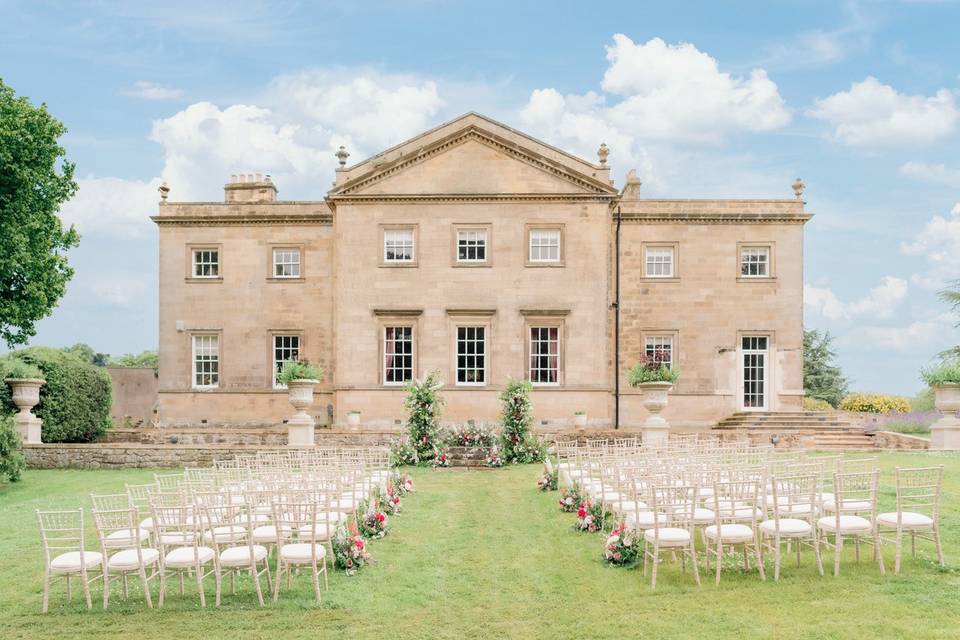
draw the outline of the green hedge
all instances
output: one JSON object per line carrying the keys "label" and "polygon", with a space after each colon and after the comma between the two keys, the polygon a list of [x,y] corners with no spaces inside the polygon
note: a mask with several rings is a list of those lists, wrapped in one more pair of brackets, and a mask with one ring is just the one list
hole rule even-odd
{"label": "green hedge", "polygon": [[[11,353],[0,361],[0,378],[10,359],[18,359],[36,366],[43,372],[46,384],[41,387],[40,402],[32,411],[43,420],[42,435],[43,442],[88,442],[94,440],[111,427],[110,411],[112,399],[111,379],[106,371],[60,350],[43,347],[34,347]],[[11,388],[4,383],[0,387],[0,412],[13,413],[17,410],[11,398]]]}

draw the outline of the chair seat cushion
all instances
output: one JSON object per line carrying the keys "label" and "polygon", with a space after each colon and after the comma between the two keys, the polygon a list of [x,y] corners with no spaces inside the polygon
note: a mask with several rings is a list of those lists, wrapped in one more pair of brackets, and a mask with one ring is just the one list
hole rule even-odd
{"label": "chair seat cushion", "polygon": [[188,547],[180,547],[168,552],[165,558],[165,566],[171,568],[182,568],[196,566],[198,558],[201,565],[205,564],[213,560],[215,555],[214,550],[209,547],[202,546],[194,548],[190,546]]}
{"label": "chair seat cushion", "polygon": [[715,520],[715,513],[713,510],[704,508],[694,508],[693,521],[697,524],[702,524],[712,522]]}
{"label": "chair seat cushion", "polygon": [[815,505],[808,503],[794,503],[792,504],[781,504],[778,508],[778,512],[782,515],[807,515],[814,511]]}
{"label": "chair seat cushion", "polygon": [[[902,528],[910,529],[921,528],[931,528],[934,523],[933,519],[926,515],[913,512],[902,512],[902,518],[901,520]],[[882,513],[877,516],[877,521],[886,526],[897,527],[897,512],[891,512],[889,513]]]}
{"label": "chair seat cushion", "polygon": [[[126,571],[139,569],[141,565],[139,561],[136,549],[126,549],[111,556],[108,561],[108,569],[113,570]],[[158,550],[150,548],[141,548],[141,554],[144,566],[150,565],[158,561],[160,555]]]}
{"label": "chair seat cushion", "polygon": [[[252,536],[254,543],[265,544],[272,544],[276,542],[277,536],[277,529],[275,525],[264,525],[255,528],[252,533]],[[292,530],[290,525],[282,525],[284,531],[288,533]]]}
{"label": "chair seat cushion", "polygon": [[160,544],[173,546],[178,545],[188,545],[193,543],[196,534],[194,532],[186,531],[164,531],[159,536]]}
{"label": "chair seat cushion", "polygon": [[282,559],[291,562],[306,562],[308,563],[312,561],[312,550],[316,549],[316,557],[318,561],[325,557],[326,550],[321,544],[297,543],[282,546],[280,554]]}
{"label": "chair seat cushion", "polygon": [[648,509],[648,505],[642,501],[630,500],[620,500],[617,504],[613,505],[621,512],[630,512]]}
{"label": "chair seat cushion", "polygon": [[690,534],[686,529],[667,527],[661,527],[658,529],[648,529],[644,531],[644,537],[647,542],[652,543],[656,540],[659,533],[659,540],[661,545],[684,545],[690,542]]}
{"label": "chair seat cushion", "polygon": [[[873,529],[870,521],[860,516],[852,515],[841,515],[839,518],[840,522],[839,529],[839,533],[860,533],[869,532]],[[818,519],[818,528],[827,531],[833,532],[837,531],[837,520],[836,516],[825,516]]]}
{"label": "chair seat cushion", "polygon": [[154,527],[153,522],[153,518],[145,518],[139,525],[139,529],[144,529],[148,531],[152,531]]}
{"label": "chair seat cushion", "polygon": [[641,529],[653,527],[655,522],[663,524],[669,522],[669,516],[662,513],[655,514],[655,512],[649,511],[645,511],[635,512],[631,511],[624,514],[624,520],[628,526]]}
{"label": "chair seat cushion", "polygon": [[213,542],[215,535],[217,543],[228,543],[240,541],[246,536],[246,528],[239,525],[225,525],[216,527],[211,530],[204,533],[203,538],[204,542]]}
{"label": "chair seat cushion", "polygon": [[81,553],[79,551],[60,554],[53,559],[50,564],[51,569],[56,573],[68,573],[79,572],[84,566],[87,570],[99,568],[102,562],[102,556],[100,552],[84,551],[81,563]]}
{"label": "chair seat cushion", "polygon": [[106,546],[115,548],[133,546],[136,544],[137,537],[141,543],[149,537],[150,532],[145,529],[138,528],[136,533],[130,529],[117,530],[107,535],[105,540]]}
{"label": "chair seat cushion", "polygon": [[[780,528],[779,530],[781,535],[796,536],[808,534],[812,531],[812,525],[806,521],[798,519],[781,517],[779,520]],[[759,524],[761,530],[770,534],[775,534],[777,530],[775,520],[767,520]]]}
{"label": "chair seat cushion", "polygon": [[[251,563],[250,550],[250,546],[244,545],[226,549],[221,552],[220,557],[220,562],[223,567],[230,567],[246,566]],[[266,547],[259,545],[253,545],[253,552],[254,560],[259,562],[267,557],[268,553]]]}
{"label": "chair seat cushion", "polygon": [[[733,523],[720,525],[719,534],[721,541],[734,543],[741,542],[748,542],[754,539],[754,533],[751,527],[743,524]],[[717,539],[718,530],[716,525],[710,525],[704,529],[707,539]]]}

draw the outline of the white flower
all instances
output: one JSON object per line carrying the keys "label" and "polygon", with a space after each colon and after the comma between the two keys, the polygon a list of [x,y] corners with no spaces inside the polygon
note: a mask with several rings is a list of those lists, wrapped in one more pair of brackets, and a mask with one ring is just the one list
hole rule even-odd
{"label": "white flower", "polygon": [[618,542],[619,538],[618,536],[612,536],[607,539],[607,543],[606,543],[608,547],[614,546]]}

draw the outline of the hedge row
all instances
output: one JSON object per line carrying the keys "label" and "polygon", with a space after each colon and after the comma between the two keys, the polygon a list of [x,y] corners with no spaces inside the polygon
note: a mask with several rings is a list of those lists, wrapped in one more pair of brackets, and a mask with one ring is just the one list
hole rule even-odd
{"label": "hedge row", "polygon": [[[43,420],[42,435],[43,442],[89,442],[101,435],[111,426],[110,411],[112,399],[111,379],[106,371],[60,350],[44,347],[34,347],[11,353],[0,361],[0,379],[5,378],[4,372],[11,367],[12,360],[17,359],[37,367],[43,372],[46,384],[41,387],[40,402],[32,411]],[[10,414],[17,410],[12,400],[10,387],[6,384],[0,384],[0,412]]]}

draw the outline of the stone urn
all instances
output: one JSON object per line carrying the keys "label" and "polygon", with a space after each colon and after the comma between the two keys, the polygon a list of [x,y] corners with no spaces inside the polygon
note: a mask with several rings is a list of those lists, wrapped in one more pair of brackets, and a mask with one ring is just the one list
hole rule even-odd
{"label": "stone urn", "polygon": [[579,412],[574,414],[574,426],[581,428],[586,427],[587,423],[587,415],[583,412]]}
{"label": "stone urn", "polygon": [[297,412],[287,420],[288,432],[288,445],[292,447],[311,447],[315,446],[314,432],[316,423],[306,410],[313,404],[315,386],[320,383],[317,379],[296,379],[288,383],[288,394],[289,400]]}
{"label": "stone urn", "polygon": [[361,411],[351,411],[347,413],[347,421],[349,426],[353,428],[358,428],[360,424]]}
{"label": "stone urn", "polygon": [[41,444],[41,432],[42,420],[31,413],[31,409],[39,403],[40,387],[46,382],[42,379],[28,378],[12,378],[4,380],[12,387],[12,398],[19,410],[14,419],[15,428],[21,435],[25,444]]}
{"label": "stone urn", "polygon": [[960,383],[948,383],[934,386],[935,400],[935,406],[944,416],[931,426],[931,449],[937,449],[960,450],[960,411]]}
{"label": "stone urn", "polygon": [[668,440],[669,424],[660,414],[668,403],[668,394],[674,383],[669,382],[644,382],[637,385],[643,394],[643,405],[650,414],[641,427],[642,431],[644,444],[653,447],[661,447],[666,446]]}

